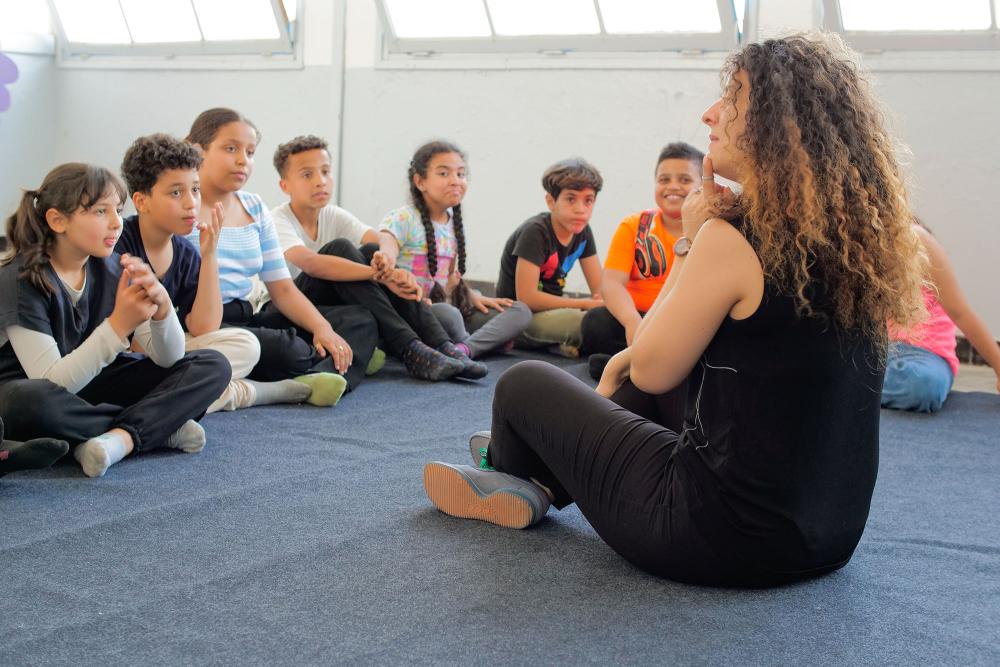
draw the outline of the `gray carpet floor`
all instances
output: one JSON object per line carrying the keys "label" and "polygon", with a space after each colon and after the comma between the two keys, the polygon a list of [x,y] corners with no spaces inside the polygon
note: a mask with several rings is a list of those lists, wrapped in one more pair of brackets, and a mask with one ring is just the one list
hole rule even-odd
{"label": "gray carpet floor", "polygon": [[[488,426],[493,383],[520,356],[490,360],[491,376],[479,383],[428,384],[410,380],[394,362],[332,409],[280,406],[206,417],[209,445],[200,455],[164,453],[124,460],[99,480],[87,480],[74,464],[9,475],[0,481],[0,664],[222,664],[442,663],[875,664],[1000,664],[1000,397],[956,392],[937,416],[883,412],[879,477],[867,532],[848,567],[811,582],[762,591],[708,589],[671,583],[640,572],[604,545],[574,507],[550,514],[535,528],[516,532],[441,515],[427,501],[421,485],[421,466],[430,459],[467,462],[467,435]],[[585,363],[556,362],[583,378]]]}

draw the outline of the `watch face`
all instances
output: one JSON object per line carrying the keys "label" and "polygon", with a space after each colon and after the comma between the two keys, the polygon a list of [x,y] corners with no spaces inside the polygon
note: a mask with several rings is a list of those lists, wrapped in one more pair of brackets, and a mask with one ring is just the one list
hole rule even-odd
{"label": "watch face", "polygon": [[673,252],[675,256],[683,256],[688,253],[692,245],[690,239],[683,236],[677,239],[673,247]]}

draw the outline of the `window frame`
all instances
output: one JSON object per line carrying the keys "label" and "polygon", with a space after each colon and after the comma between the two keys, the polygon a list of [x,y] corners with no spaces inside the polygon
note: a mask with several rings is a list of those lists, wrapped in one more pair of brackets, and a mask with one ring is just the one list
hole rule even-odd
{"label": "window frame", "polygon": [[998,29],[998,8],[995,0],[983,0],[989,4],[991,15],[991,28],[983,30],[956,31],[952,30],[930,31],[850,31],[844,29],[841,11],[840,0],[822,0],[823,28],[842,35],[849,45],[856,50],[871,52],[904,51],[993,51],[1000,50],[1000,29]]}
{"label": "window frame", "polygon": [[[490,28],[494,34],[488,37],[422,38],[401,38],[396,36],[385,0],[377,0],[376,5],[382,32],[383,57],[402,56],[419,57],[475,54],[480,56],[499,55],[596,55],[606,53],[640,53],[729,51],[739,46],[741,39],[733,0],[715,0],[719,13],[721,29],[718,33],[607,34],[605,30],[598,0],[592,0],[602,34],[585,35],[504,36],[495,34],[491,19]],[[745,18],[754,12],[755,0],[747,0]],[[483,3],[489,19],[489,10],[485,0],[479,0]],[[744,36],[747,28],[745,19]]]}
{"label": "window frame", "polygon": [[70,41],[66,36],[61,17],[53,0],[47,0],[51,12],[56,48],[59,64],[88,63],[92,66],[98,66],[117,61],[121,64],[139,58],[146,66],[161,61],[165,67],[174,68],[186,60],[196,64],[207,58],[218,60],[225,56],[238,56],[244,58],[256,55],[263,61],[285,62],[298,60],[301,29],[300,25],[303,9],[301,0],[295,0],[297,11],[295,21],[288,21],[282,0],[269,0],[279,34],[278,38],[270,39],[226,41],[219,40],[191,42],[175,42],[132,44],[96,44]]}

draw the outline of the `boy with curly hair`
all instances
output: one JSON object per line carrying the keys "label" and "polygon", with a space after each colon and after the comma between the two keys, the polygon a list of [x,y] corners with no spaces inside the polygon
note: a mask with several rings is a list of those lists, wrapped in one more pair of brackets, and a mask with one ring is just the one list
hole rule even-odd
{"label": "boy with curly hair", "polygon": [[[309,402],[314,390],[310,385],[292,379],[275,382],[261,382],[247,379],[260,357],[260,344],[250,332],[236,327],[221,328],[222,306],[216,250],[222,219],[221,207],[214,211],[210,221],[198,221],[201,198],[198,169],[202,161],[201,153],[194,146],[165,134],[156,134],[138,138],[126,152],[121,169],[137,214],[123,220],[122,234],[116,246],[116,252],[138,256],[151,267],[168,292],[186,332],[186,350],[214,349],[224,354],[232,366],[234,377],[223,394],[207,411],[232,410],[265,404]],[[200,232],[200,254],[185,236],[197,227]]]}

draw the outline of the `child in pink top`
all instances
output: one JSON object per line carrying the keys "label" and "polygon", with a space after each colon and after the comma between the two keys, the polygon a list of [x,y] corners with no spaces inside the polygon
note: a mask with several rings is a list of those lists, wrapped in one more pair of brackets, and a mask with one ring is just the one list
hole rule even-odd
{"label": "child in pink top", "polygon": [[956,352],[956,329],[960,329],[974,348],[993,369],[997,376],[997,388],[1000,392],[1000,348],[985,324],[968,304],[942,246],[924,226],[916,225],[916,229],[930,260],[931,279],[937,291],[925,290],[924,297],[929,316],[926,321],[914,329],[906,331],[890,325],[891,343],[882,394],[882,407],[933,413],[940,409],[946,399],[959,368]]}

